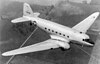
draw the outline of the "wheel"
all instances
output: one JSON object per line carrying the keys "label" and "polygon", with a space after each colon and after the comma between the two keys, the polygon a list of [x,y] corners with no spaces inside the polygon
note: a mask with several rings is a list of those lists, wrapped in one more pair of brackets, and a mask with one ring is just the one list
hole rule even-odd
{"label": "wheel", "polygon": [[66,49],[62,47],[58,47],[63,51],[66,51]]}
{"label": "wheel", "polygon": [[53,48],[50,49],[53,50]]}

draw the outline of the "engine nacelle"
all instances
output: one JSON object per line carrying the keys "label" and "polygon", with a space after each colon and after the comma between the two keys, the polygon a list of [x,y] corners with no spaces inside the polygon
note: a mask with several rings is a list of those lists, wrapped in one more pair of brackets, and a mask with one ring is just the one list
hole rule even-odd
{"label": "engine nacelle", "polygon": [[69,40],[59,36],[54,35],[51,35],[50,34],[51,38],[56,40],[56,44],[58,44],[58,46],[66,49],[70,48],[69,41]]}
{"label": "engine nacelle", "polygon": [[37,24],[36,21],[31,21],[35,26]]}
{"label": "engine nacelle", "polygon": [[64,42],[60,41],[56,43],[61,47],[66,48],[64,49],[69,49],[70,48],[70,44],[69,46],[68,42]]}

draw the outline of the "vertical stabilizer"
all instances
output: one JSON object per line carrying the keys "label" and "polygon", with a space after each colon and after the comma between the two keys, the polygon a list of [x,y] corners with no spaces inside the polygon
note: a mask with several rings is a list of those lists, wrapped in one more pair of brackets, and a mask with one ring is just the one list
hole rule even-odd
{"label": "vertical stabilizer", "polygon": [[25,22],[30,20],[30,19],[26,17],[32,16],[33,17],[37,17],[41,14],[37,12],[33,13],[33,12],[29,4],[25,3],[23,5],[23,16],[19,18],[14,19],[10,22],[14,23]]}
{"label": "vertical stabilizer", "polygon": [[28,16],[33,15],[33,12],[29,4],[25,3],[24,2],[23,9],[23,16]]}
{"label": "vertical stabilizer", "polygon": [[29,4],[25,3],[24,2],[23,9],[23,16],[32,16],[37,17],[41,14],[39,12],[35,12],[34,14]]}

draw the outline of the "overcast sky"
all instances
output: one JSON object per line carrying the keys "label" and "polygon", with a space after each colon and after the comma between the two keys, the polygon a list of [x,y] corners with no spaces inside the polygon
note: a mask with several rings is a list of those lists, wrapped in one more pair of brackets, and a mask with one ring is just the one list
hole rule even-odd
{"label": "overcast sky", "polygon": [[[62,0],[12,0],[15,1],[25,2],[32,3],[43,4],[44,5],[53,4],[57,3],[61,1],[64,1]],[[87,3],[91,3],[89,2],[96,3],[100,3],[100,0],[69,0],[68,1],[81,3],[84,1],[87,1]],[[66,1],[68,0],[66,0],[64,0]]]}
{"label": "overcast sky", "polygon": [[[58,3],[61,1],[66,1],[68,0],[0,0],[0,5],[4,4],[8,4],[9,2],[7,1],[15,1],[24,2],[31,3],[32,5],[32,3],[36,4],[45,5],[50,5]],[[84,1],[87,1],[89,4],[90,2],[99,4],[100,2],[100,0],[86,0]],[[83,1],[85,0],[69,0],[67,1],[75,2],[82,3],[82,1]]]}
{"label": "overcast sky", "polygon": [[[68,0],[12,0],[13,1],[17,1],[24,2],[33,3],[45,5],[55,4],[61,1],[66,1]],[[83,0],[69,0],[68,1],[75,2],[82,3],[82,1],[85,1]],[[90,0],[86,0],[89,4],[91,1],[92,0]]]}

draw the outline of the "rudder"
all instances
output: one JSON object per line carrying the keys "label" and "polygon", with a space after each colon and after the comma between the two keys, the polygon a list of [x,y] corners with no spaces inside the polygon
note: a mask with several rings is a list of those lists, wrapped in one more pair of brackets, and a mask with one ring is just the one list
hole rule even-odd
{"label": "rudder", "polygon": [[29,4],[25,3],[24,2],[23,12],[23,16],[28,16],[33,15],[33,12]]}
{"label": "rudder", "polygon": [[32,16],[37,17],[41,14],[39,12],[35,12],[34,14],[29,4],[25,3],[24,2],[23,11],[23,16]]}

